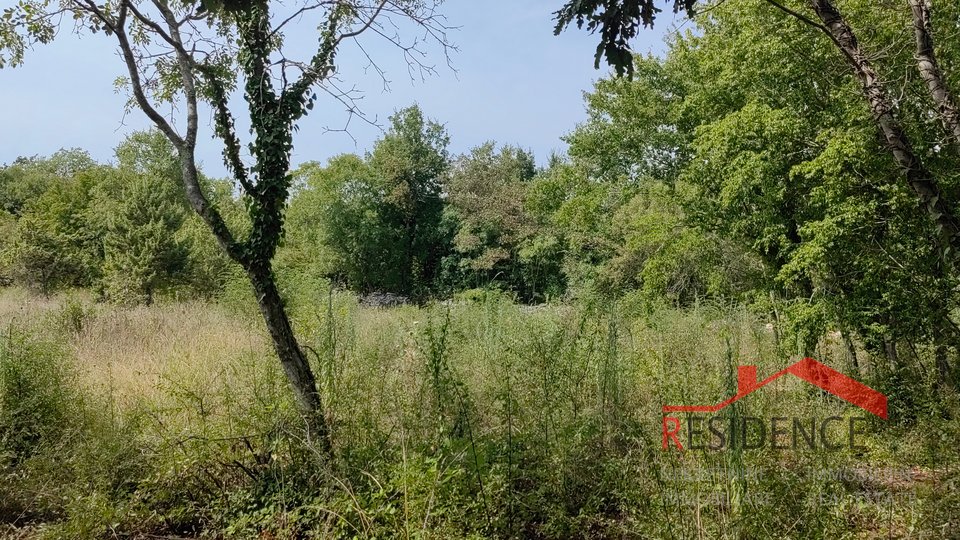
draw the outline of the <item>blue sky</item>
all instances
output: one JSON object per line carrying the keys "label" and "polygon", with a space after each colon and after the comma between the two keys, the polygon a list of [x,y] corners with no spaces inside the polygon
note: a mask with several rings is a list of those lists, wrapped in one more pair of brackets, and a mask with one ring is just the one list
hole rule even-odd
{"label": "blue sky", "polygon": [[[565,150],[560,138],[585,118],[582,93],[608,71],[592,68],[597,37],[572,29],[554,38],[551,13],[561,5],[563,0],[450,0],[440,8],[451,26],[460,27],[450,33],[450,39],[460,50],[452,55],[452,71],[437,48],[428,48],[428,62],[437,65],[437,74],[422,81],[409,79],[406,64],[396,48],[370,36],[361,42],[392,82],[386,92],[380,79],[366,69],[356,47],[342,51],[338,64],[343,79],[364,93],[360,105],[366,115],[384,125],[394,110],[418,102],[428,116],[446,125],[451,137],[451,150],[456,154],[489,140],[531,148],[543,164],[551,152]],[[88,150],[96,160],[109,161],[117,144],[130,132],[150,125],[137,109],[124,114],[125,91],[117,91],[112,84],[123,68],[110,39],[102,34],[77,37],[64,32],[54,43],[33,49],[21,68],[0,70],[0,101],[3,121],[0,130],[0,163],[8,163],[20,155],[48,155],[61,148],[79,147]],[[328,158],[344,152],[365,153],[382,133],[378,128],[353,119],[348,134],[331,130],[343,128],[346,118],[342,107],[331,99],[320,100],[309,117],[300,122],[300,130],[295,139],[294,163]],[[203,117],[197,155],[205,172],[215,176],[225,175],[218,141],[212,138],[209,115]],[[633,46],[639,52],[662,53],[664,32],[670,29],[670,14],[663,14],[655,29],[645,31]],[[291,46],[310,45],[316,38],[307,21],[286,37]],[[235,110],[243,112],[241,101],[235,100]]]}

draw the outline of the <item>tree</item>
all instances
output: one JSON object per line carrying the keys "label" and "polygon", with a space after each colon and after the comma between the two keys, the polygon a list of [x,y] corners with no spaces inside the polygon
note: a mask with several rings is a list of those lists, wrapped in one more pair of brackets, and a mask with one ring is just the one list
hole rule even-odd
{"label": "tree", "polygon": [[[132,175],[138,177],[136,181],[158,186],[158,192],[151,195],[158,206],[164,206],[164,212],[158,212],[154,218],[164,216],[169,212],[176,214],[167,217],[175,218],[161,227],[171,235],[161,241],[168,244],[159,251],[172,250],[179,252],[171,259],[178,261],[176,266],[160,261],[170,256],[161,257],[153,265],[159,272],[157,285],[178,283],[189,288],[191,293],[207,297],[215,296],[222,291],[231,274],[229,258],[217,247],[215,239],[197,214],[187,215],[189,207],[181,189],[175,189],[180,183],[180,164],[175,148],[161,132],[154,130],[133,132],[117,147],[115,153],[121,174],[116,174],[109,180],[105,178],[100,187],[99,215],[109,218],[132,204],[130,197],[143,197],[137,190],[131,191],[128,185]],[[209,201],[215,204],[229,226],[236,230],[246,225],[239,202],[235,199],[228,181],[211,180],[200,173],[199,183]],[[139,287],[140,292],[129,295],[120,295],[130,301],[146,301],[153,295],[145,294],[143,287]],[[100,227],[107,238],[108,220],[100,218]],[[122,273],[114,275],[121,277],[128,276]]]}
{"label": "tree", "polygon": [[104,243],[104,278],[108,297],[115,302],[134,304],[151,304],[156,290],[162,286],[171,283],[185,271],[187,256],[186,248],[176,240],[176,234],[184,221],[183,207],[177,203],[173,183],[147,174],[132,179],[125,185],[121,199],[108,218]]}
{"label": "tree", "polygon": [[291,236],[282,256],[285,263],[322,274],[361,292],[386,291],[407,295],[428,293],[438,273],[440,261],[447,252],[448,243],[441,226],[444,203],[441,195],[448,162],[447,151],[448,138],[441,124],[425,119],[417,105],[399,111],[391,117],[391,126],[367,156],[343,155],[330,159],[325,167],[315,163],[305,164],[297,174],[306,181],[291,203]]}
{"label": "tree", "polygon": [[377,290],[398,291],[401,285],[402,253],[401,238],[386,220],[386,205],[380,179],[366,160],[356,155],[349,154],[331,158],[325,168],[315,163],[304,164],[298,173],[306,179],[306,187],[292,199],[289,215],[289,236],[283,251],[283,261],[306,275],[316,274],[326,276],[354,290],[366,292]]}
{"label": "tree", "polygon": [[638,58],[633,63],[635,71],[633,79],[617,77],[598,80],[592,92],[585,94],[588,119],[563,139],[570,145],[569,154],[591,177],[609,182],[626,182],[634,186],[646,181],[653,180],[673,184],[679,169],[688,161],[689,128],[678,114],[681,109],[678,105],[683,99],[683,85],[677,81],[662,63],[653,57]]}
{"label": "tree", "polygon": [[396,236],[400,250],[399,285],[397,292],[404,294],[416,293],[415,284],[429,284],[436,276],[443,253],[439,248],[442,244],[438,235],[443,209],[442,194],[444,175],[449,165],[448,151],[449,137],[444,127],[437,122],[425,119],[419,107],[415,105],[401,110],[391,117],[391,128],[375,145],[369,159],[370,165],[378,177],[384,194],[383,217]]}
{"label": "tree", "polygon": [[120,169],[132,172],[139,175],[148,175],[158,179],[162,179],[174,184],[179,183],[180,175],[180,166],[178,157],[175,149],[167,138],[159,130],[153,129],[148,131],[137,131],[129,135],[115,150],[115,155]]}
{"label": "tree", "polygon": [[[957,110],[949,70],[959,55],[955,46],[935,47],[934,36],[951,29],[958,14],[956,4],[939,4],[937,12],[921,0],[892,4],[855,1],[808,0],[805,9],[773,0],[738,0],[706,11],[697,20],[701,36],[680,36],[671,44],[664,106],[665,130],[612,132],[644,116],[644,102],[636,99],[620,107],[628,113],[619,119],[609,107],[596,133],[585,132],[591,153],[604,157],[599,170],[624,171],[624,165],[647,166],[651,159],[639,155],[663,134],[678,141],[677,157],[690,156],[681,184],[694,187],[688,213],[700,226],[721,232],[766,258],[768,287],[779,289],[796,308],[797,317],[821,328],[830,317],[846,328],[854,328],[894,360],[896,341],[908,335],[935,341],[938,351],[960,337],[949,316],[958,246],[956,153],[944,149],[956,145]],[[585,12],[599,8],[634,21],[634,28],[653,21],[630,7],[633,2],[608,2],[570,2],[568,6]],[[642,64],[635,74],[647,84],[663,86],[664,77]],[[847,99],[850,74],[854,75],[861,101]],[[594,17],[593,29],[604,28],[617,18]],[[851,21],[859,23],[870,42],[861,42]],[[623,75],[622,62],[612,53],[607,60]],[[938,372],[949,372],[944,355],[938,352]],[[912,27],[914,43],[904,42],[903,27]],[[905,191],[921,204],[904,204]],[[917,221],[903,212],[928,219],[934,226]],[[572,20],[568,11],[557,30]],[[790,19],[804,24],[784,26]]]}
{"label": "tree", "polygon": [[48,158],[19,158],[10,165],[0,168],[0,208],[14,215],[19,215],[24,207],[50,189],[56,184],[69,179],[79,172],[92,168],[96,165],[87,152],[79,149],[61,149]]}
{"label": "tree", "polygon": [[458,229],[453,244],[460,257],[459,264],[472,282],[495,280],[499,274],[515,290],[522,287],[522,276],[518,257],[521,244],[533,234],[533,224],[523,208],[526,186],[536,173],[535,163],[532,155],[516,147],[504,146],[497,153],[494,143],[488,142],[456,160],[449,176],[448,196],[449,204],[458,221]]}
{"label": "tree", "polygon": [[585,95],[588,119],[564,138],[569,143],[570,162],[556,163],[534,181],[528,194],[527,208],[541,221],[539,236],[560,238],[566,252],[564,271],[574,288],[616,297],[630,292],[648,301],[687,305],[703,298],[722,299],[737,298],[757,285],[761,267],[756,257],[731,240],[693,223],[683,204],[685,185],[679,180],[693,153],[694,119],[684,109],[688,100],[695,97],[675,74],[675,66],[651,57],[635,59],[634,79],[618,77],[597,81],[593,91]]}
{"label": "tree", "polygon": [[72,177],[54,185],[47,191],[24,207],[15,227],[12,240],[7,247],[6,259],[13,279],[36,289],[45,295],[60,287],[89,285],[95,281],[100,265],[99,251],[95,245],[95,233],[87,229],[84,216],[89,199],[85,184]]}
{"label": "tree", "polygon": [[5,239],[0,256],[4,259],[4,279],[14,280],[48,294],[58,287],[87,285],[94,281],[99,270],[99,251],[95,244],[96,235],[85,229],[83,216],[89,197],[90,175],[100,169],[84,150],[72,149],[58,151],[48,158],[19,158],[12,164],[0,169],[0,206],[5,216]]}
{"label": "tree", "polygon": [[[330,449],[329,435],[315,376],[295,337],[275,280],[272,261],[283,234],[284,211],[292,180],[289,169],[295,124],[314,106],[317,86],[342,99],[350,99],[328,84],[335,73],[335,55],[342,44],[371,29],[409,54],[417,45],[405,45],[396,31],[398,19],[408,20],[445,46],[445,26],[436,18],[432,2],[402,0],[311,2],[286,11],[279,3],[265,2],[206,4],[124,0],[100,4],[83,0],[26,0],[6,11],[0,25],[0,44],[6,52],[0,63],[22,63],[24,50],[34,42],[51,42],[65,13],[91,33],[104,32],[115,40],[127,71],[128,84],[135,104],[171,142],[179,159],[181,181],[190,206],[207,224],[225,253],[245,270],[278,356],[299,405],[322,447]],[[223,143],[225,163],[245,198],[251,226],[243,232],[231,229],[203,189],[195,158],[201,102],[209,103],[214,112],[215,134]],[[283,31],[287,25],[313,15],[319,18],[320,35],[310,59],[295,61],[282,55]],[[247,146],[253,163],[245,163],[228,98],[234,87],[241,87],[250,117],[253,139]],[[178,122],[160,112],[162,102],[177,102],[183,115]]]}
{"label": "tree", "polygon": [[[573,167],[587,170],[586,178],[568,183],[576,194],[554,198],[571,218],[571,202],[589,193],[633,184],[643,187],[628,203],[611,205],[618,210],[615,227],[596,226],[583,238],[606,239],[609,252],[594,250],[598,278],[644,288],[670,274],[671,262],[689,260],[706,261],[705,270],[720,264],[727,279],[755,266],[713,257],[709,248],[726,240],[722,254],[748,253],[747,261],[761,259],[762,278],[749,282],[761,300],[773,292],[778,313],[801,352],[807,352],[829,325],[860,336],[874,354],[901,368],[895,349],[898,343],[928,343],[936,349],[956,347],[958,337],[949,314],[955,303],[956,273],[938,262],[937,231],[917,209],[915,196],[885,144],[842,59],[835,54],[826,35],[813,35],[802,25],[783,25],[790,17],[760,0],[727,3],[702,18],[697,32],[675,38],[664,61],[638,59],[634,81],[617,78],[598,83],[598,95],[587,98],[599,108],[570,138]],[[896,111],[930,168],[953,193],[957,185],[957,154],[938,150],[944,128],[932,112],[924,80],[907,79]],[[898,48],[903,20],[889,19],[886,7],[861,3],[857,14],[871,23],[877,46],[892,52],[880,77],[887,79],[916,67],[911,48]],[[711,281],[709,272],[692,272],[693,281]],[[946,356],[938,356],[938,371],[950,371]],[[662,114],[649,114],[651,103],[661,103]],[[688,242],[688,231],[707,242]],[[678,214],[684,218],[681,227],[672,228]],[[956,47],[940,51],[953,59]],[[568,220],[568,224],[591,223],[588,219]],[[604,212],[581,212],[592,219]],[[699,253],[691,260],[679,255]],[[754,304],[766,310],[766,300]],[[667,162],[673,167],[650,167]],[[663,259],[647,259],[647,252]]]}
{"label": "tree", "polygon": [[839,10],[828,0],[811,0],[810,6],[821,23],[817,23],[796,12],[784,8],[772,0],[768,0],[796,18],[819,29],[828,35],[847,61],[861,84],[862,93],[869,106],[886,147],[902,171],[908,184],[915,193],[935,224],[942,239],[942,249],[949,260],[955,258],[960,250],[960,224],[953,201],[948,200],[942,191],[940,181],[928,168],[916,152],[912,141],[895,112],[896,108],[888,93],[885,83],[873,65],[869,54],[861,45],[854,31]]}
{"label": "tree", "polygon": [[933,21],[930,7],[925,0],[909,0],[913,19],[914,32],[916,41],[916,51],[917,67],[928,89],[946,131],[952,139],[952,143],[960,150],[960,108],[948,86],[942,71],[935,51]]}
{"label": "tree", "polygon": [[[874,65],[870,52],[862,46],[853,28],[838,8],[829,0],[809,0],[808,4],[814,15],[814,19],[775,0],[764,0],[767,4],[822,32],[842,55],[861,84],[861,91],[870,108],[886,149],[895,160],[909,186],[936,227],[943,256],[950,264],[960,254],[960,221],[955,201],[948,197],[941,185],[944,181],[930,170],[897,113],[896,101],[890,97],[885,81]],[[555,13],[557,35],[574,22],[592,32],[600,29],[601,39],[596,56],[596,67],[600,66],[601,56],[621,75],[633,76],[633,62],[628,41],[636,36],[641,25],[652,26],[657,10],[652,0],[572,0]],[[909,0],[916,40],[916,56],[917,68],[926,83],[940,119],[952,139],[960,136],[960,111],[949,90],[935,56],[930,12],[923,0]],[[694,2],[690,0],[674,0],[674,12],[684,9],[692,16]]]}
{"label": "tree", "polygon": [[[228,282],[235,279],[241,281],[245,278],[241,270],[217,244],[216,239],[201,218],[186,208],[187,214],[182,225],[178,231],[176,240],[183,245],[187,252],[185,275],[181,275],[181,283],[187,286],[190,293],[205,298],[216,297],[224,291]],[[241,230],[249,225],[249,219],[241,201],[233,195],[233,187],[229,180],[201,179],[201,185],[208,199],[217,207],[228,226],[235,230]],[[184,207],[182,190],[178,189],[174,196]]]}

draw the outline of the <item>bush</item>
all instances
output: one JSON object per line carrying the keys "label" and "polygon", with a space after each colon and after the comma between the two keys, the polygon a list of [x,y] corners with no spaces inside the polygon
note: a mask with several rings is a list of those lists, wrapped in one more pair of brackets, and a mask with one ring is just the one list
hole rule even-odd
{"label": "bush", "polygon": [[456,293],[453,298],[456,302],[468,304],[481,304],[503,302],[512,302],[514,299],[510,294],[501,290],[494,288],[472,288]]}
{"label": "bush", "polygon": [[11,325],[0,339],[0,494],[0,524],[20,525],[34,521],[51,521],[59,515],[64,497],[64,489],[69,483],[67,469],[69,442],[79,423],[75,415],[77,395],[74,384],[74,375],[64,350],[60,346],[42,341]]}
{"label": "bush", "polygon": [[75,398],[73,390],[73,375],[62,348],[54,344],[39,341],[11,326],[0,342],[0,452],[14,462],[20,461],[36,453],[44,446],[55,445],[71,425],[70,414],[71,401]]}

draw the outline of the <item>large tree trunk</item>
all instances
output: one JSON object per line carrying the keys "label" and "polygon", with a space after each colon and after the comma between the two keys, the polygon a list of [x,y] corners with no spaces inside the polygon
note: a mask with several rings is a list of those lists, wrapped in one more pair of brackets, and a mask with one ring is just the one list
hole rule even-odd
{"label": "large tree trunk", "polygon": [[841,335],[849,361],[850,361],[854,372],[857,376],[861,376],[862,374],[859,364],[855,345],[850,334],[849,330],[843,329],[841,331]]}
{"label": "large tree trunk", "polygon": [[884,349],[890,369],[894,371],[898,370],[900,366],[900,361],[895,338],[892,337],[888,337],[883,340]]}
{"label": "large tree trunk", "polygon": [[940,386],[948,386],[956,388],[956,380],[953,376],[953,368],[951,364],[949,350],[957,346],[958,333],[956,327],[948,315],[944,314],[937,332],[935,346],[935,360],[938,377],[937,381]]}
{"label": "large tree trunk", "polygon": [[305,356],[297,341],[275,282],[270,263],[251,263],[240,249],[219,213],[207,200],[199,186],[198,175],[192,148],[183,146],[180,151],[182,171],[187,199],[195,211],[208,225],[221,247],[231,258],[245,269],[254,291],[260,309],[286,377],[294,392],[298,406],[305,416],[311,437],[315,438],[324,453],[329,455],[332,450],[331,439],[315,377]]}
{"label": "large tree trunk", "polygon": [[943,198],[936,180],[923,164],[913,149],[910,141],[893,112],[894,108],[878,75],[859,43],[852,29],[829,0],[810,0],[810,4],[822,23],[825,30],[847,59],[860,81],[864,93],[886,146],[904,173],[908,183],[926,209],[930,217],[935,223],[944,243],[943,248],[951,252],[947,258],[953,259],[960,250],[960,225],[951,207]]}
{"label": "large tree trunk", "polygon": [[306,417],[311,435],[321,447],[322,451],[328,455],[331,451],[331,443],[322,403],[315,378],[308,361],[296,339],[269,265],[251,266],[247,271],[261,312],[269,332],[286,377],[294,392],[298,406]]}
{"label": "large tree trunk", "polygon": [[914,32],[916,39],[916,56],[919,72],[925,82],[936,107],[942,123],[956,146],[960,150],[960,111],[944,80],[935,55],[930,10],[925,0],[909,0],[913,17]]}

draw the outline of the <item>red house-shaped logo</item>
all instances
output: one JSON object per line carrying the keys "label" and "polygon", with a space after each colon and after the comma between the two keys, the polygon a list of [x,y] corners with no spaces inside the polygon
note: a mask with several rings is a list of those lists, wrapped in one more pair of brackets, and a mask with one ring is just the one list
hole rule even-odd
{"label": "red house-shaped logo", "polygon": [[761,381],[757,380],[757,366],[738,366],[738,390],[735,395],[717,405],[687,406],[663,406],[663,412],[695,412],[712,413],[720,410],[787,374],[792,374],[864,410],[884,419],[888,419],[887,406],[887,396],[811,358],[805,358]]}

